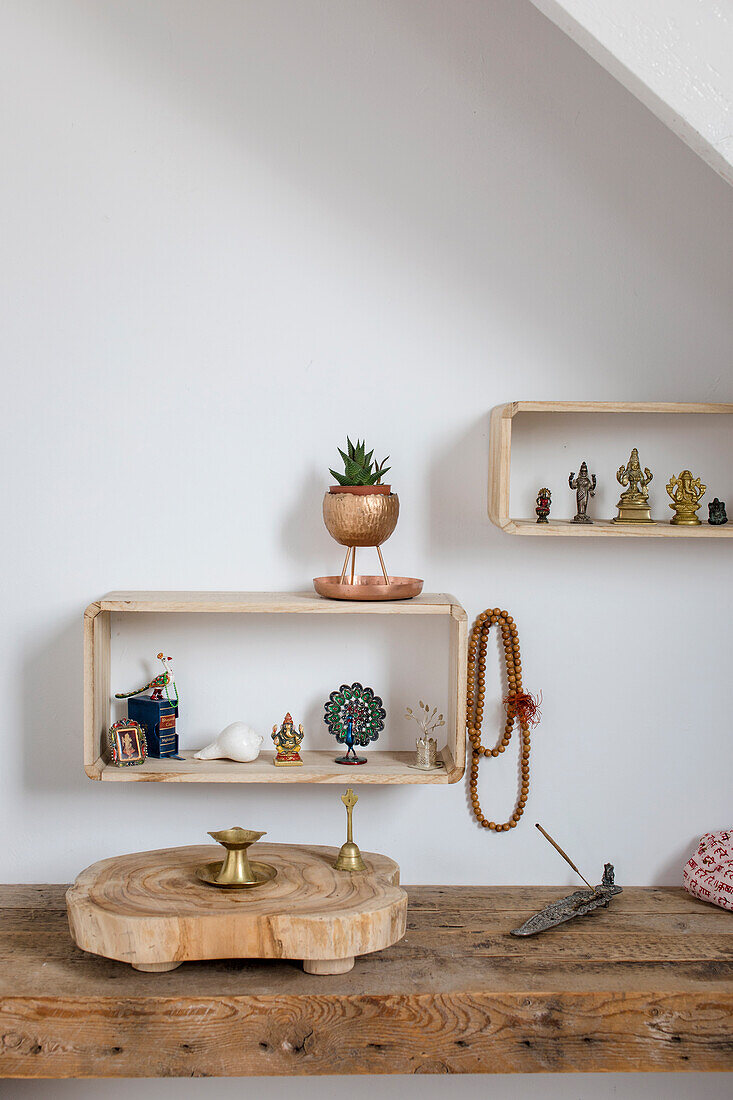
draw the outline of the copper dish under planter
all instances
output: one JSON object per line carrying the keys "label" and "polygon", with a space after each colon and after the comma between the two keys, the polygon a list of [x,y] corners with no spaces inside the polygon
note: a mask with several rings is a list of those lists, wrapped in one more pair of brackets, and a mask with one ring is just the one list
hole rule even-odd
{"label": "copper dish under planter", "polygon": [[355,575],[352,580],[337,576],[327,576],[314,578],[314,587],[317,593],[325,598],[362,601],[391,600],[409,599],[419,595],[423,587],[423,580],[410,577],[388,576],[386,583],[384,576]]}

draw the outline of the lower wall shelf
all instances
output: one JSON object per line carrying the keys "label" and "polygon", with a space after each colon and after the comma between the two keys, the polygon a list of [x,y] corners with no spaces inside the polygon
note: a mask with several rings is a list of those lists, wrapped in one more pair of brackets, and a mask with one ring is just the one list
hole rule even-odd
{"label": "lower wall shelf", "polygon": [[194,752],[182,752],[183,760],[148,758],[143,765],[122,768],[111,766],[101,758],[86,769],[90,778],[113,782],[121,781],[205,783],[264,783],[276,781],[282,783],[313,783],[351,785],[362,784],[432,784],[444,785],[457,782],[463,774],[463,769],[455,765],[450,750],[445,748],[440,756],[446,767],[434,772],[423,772],[408,766],[415,758],[415,752],[385,751],[369,751],[366,765],[346,766],[335,763],[333,750],[305,751],[301,753],[304,762],[302,767],[275,767],[272,761],[272,752],[268,751],[251,764],[220,760],[199,761],[192,759]]}
{"label": "lower wall shelf", "polygon": [[[458,781],[465,772],[466,718],[467,614],[453,595],[424,593],[412,599],[399,601],[344,601],[324,599],[312,593],[186,592],[113,592],[88,606],[84,618],[85,671],[84,692],[84,768],[90,779],[111,782],[262,783],[401,784],[449,785]],[[115,767],[108,764],[107,734],[111,721],[112,687],[110,681],[111,643],[111,615],[176,614],[180,613],[241,615],[246,615],[328,616],[343,629],[357,615],[438,617],[448,624],[448,689],[445,710],[445,747],[441,755],[445,767],[434,772],[423,772],[408,766],[415,760],[415,751],[367,751],[367,764],[347,767],[334,763],[340,747],[335,741],[332,749],[302,751],[303,767],[274,767],[272,747],[268,740],[259,759],[247,764],[219,760],[195,761],[193,751],[181,752],[182,760],[148,758],[141,766]],[[303,626],[310,620],[300,618]]]}

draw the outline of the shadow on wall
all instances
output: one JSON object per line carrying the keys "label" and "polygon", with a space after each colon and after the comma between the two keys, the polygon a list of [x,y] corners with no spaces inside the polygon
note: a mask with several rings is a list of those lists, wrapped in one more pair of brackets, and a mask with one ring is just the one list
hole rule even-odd
{"label": "shadow on wall", "polygon": [[490,536],[501,537],[501,532],[489,520],[487,511],[489,402],[486,411],[466,427],[464,433],[455,435],[451,442],[436,451],[430,466],[427,488],[429,499],[426,511],[428,518],[428,540],[430,549],[437,552],[460,553],[462,562],[471,557],[484,559]]}
{"label": "shadow on wall", "polygon": [[687,844],[678,848],[675,855],[667,858],[664,862],[660,863],[653,876],[653,882],[663,884],[682,886],[683,867],[697,850],[700,837],[696,837]]}
{"label": "shadow on wall", "polygon": [[[324,491],[325,479],[312,469],[299,483],[290,507],[285,511],[280,531],[281,544],[286,554],[302,569],[307,562],[315,563],[323,561],[323,567],[318,575],[329,575],[340,571],[339,548],[328,535],[321,516],[321,503]],[[329,544],[333,552],[333,561],[329,555]]]}
{"label": "shadow on wall", "polygon": [[21,674],[23,723],[21,733],[24,756],[23,768],[24,786],[33,792],[66,790],[87,781],[83,771],[83,665],[82,624],[79,616],[53,636],[45,636],[45,643],[24,660]]}
{"label": "shadow on wall", "polygon": [[[386,5],[291,4],[245,5],[220,1],[214,20],[203,7],[160,2],[155,5],[87,5],[89,21],[76,29],[75,45],[90,49],[156,100],[172,104],[260,162],[291,200],[321,210],[337,233],[357,228],[365,240],[380,241],[396,264],[420,271],[427,259],[419,242],[441,240],[441,269],[452,290],[482,313],[510,311],[523,328],[534,327],[540,345],[565,347],[567,302],[586,320],[580,331],[591,361],[638,385],[634,362],[622,368],[618,356],[619,318],[607,304],[618,295],[616,270],[592,233],[579,231],[568,241],[568,218],[611,221],[619,242],[627,242],[637,279],[674,270],[680,300],[705,301],[711,324],[728,325],[724,288],[731,283],[726,234],[710,215],[710,202],[727,193],[726,186],[608,75],[527,3],[462,4],[460,18],[444,0]],[[635,293],[622,303],[632,335],[638,319]],[[477,193],[490,216],[477,223],[475,213]],[[684,349],[673,349],[675,362],[684,363]],[[660,364],[665,351],[663,328],[659,335]],[[706,263],[689,262],[698,252]]]}

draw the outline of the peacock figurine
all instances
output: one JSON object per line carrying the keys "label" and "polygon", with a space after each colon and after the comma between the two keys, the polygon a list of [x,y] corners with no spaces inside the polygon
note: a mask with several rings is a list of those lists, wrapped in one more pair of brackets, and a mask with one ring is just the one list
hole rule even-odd
{"label": "peacock figurine", "polygon": [[[153,689],[150,698],[154,700],[162,700],[164,690],[168,702],[174,706],[178,705],[179,698],[177,686],[171,664],[172,658],[159,652],[156,657],[163,662],[164,671],[155,677],[148,683],[142,687],[128,693],[115,693],[115,698],[124,699],[139,695],[151,688]],[[169,690],[171,684],[174,692],[174,699],[172,699]]]}

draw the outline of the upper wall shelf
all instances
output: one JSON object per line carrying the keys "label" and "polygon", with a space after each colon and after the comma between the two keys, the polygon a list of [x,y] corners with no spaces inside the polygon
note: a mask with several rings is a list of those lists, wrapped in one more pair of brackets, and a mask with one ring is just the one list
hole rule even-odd
{"label": "upper wall shelf", "polygon": [[[410,600],[365,602],[328,600],[312,594],[215,592],[112,592],[87,607],[84,618],[84,767],[91,779],[118,782],[133,781],[163,782],[268,783],[405,784],[427,783],[443,785],[457,782],[465,772],[465,713],[467,641],[467,612],[451,595],[424,593]],[[449,619],[449,696],[446,728],[447,744],[441,754],[445,767],[436,772],[422,772],[409,766],[414,759],[414,752],[394,751],[369,751],[366,765],[348,768],[335,763],[336,747],[329,751],[303,751],[303,767],[278,769],[272,764],[273,752],[265,747],[256,761],[247,764],[221,760],[193,761],[193,752],[181,752],[182,760],[149,758],[140,766],[118,768],[108,764],[103,748],[111,717],[110,656],[112,613],[288,614],[440,616]]]}
{"label": "upper wall shelf", "polygon": [[733,522],[723,526],[712,526],[704,522],[698,527],[672,526],[666,522],[635,526],[594,519],[593,524],[575,524],[569,520],[553,520],[541,525],[531,518],[513,518],[509,516],[510,496],[512,425],[515,417],[521,413],[690,414],[733,414],[733,404],[694,403],[590,402],[513,402],[493,408],[491,413],[488,512],[490,520],[507,533],[523,535],[566,535],[587,537],[728,538],[733,537]]}

